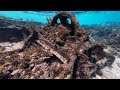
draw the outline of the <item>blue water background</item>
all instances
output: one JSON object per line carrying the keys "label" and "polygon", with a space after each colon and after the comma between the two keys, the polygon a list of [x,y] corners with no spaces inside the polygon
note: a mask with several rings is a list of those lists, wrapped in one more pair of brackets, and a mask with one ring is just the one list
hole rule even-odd
{"label": "blue water background", "polygon": [[[82,25],[91,25],[95,24],[104,25],[109,25],[115,23],[120,23],[120,11],[68,11],[74,14],[78,20],[81,26]],[[44,24],[48,23],[47,22],[47,19],[45,18],[51,18],[55,16],[58,12],[59,11],[37,11],[39,12],[33,11],[0,11],[0,16],[3,16],[11,18],[17,20],[29,21],[40,22]]]}

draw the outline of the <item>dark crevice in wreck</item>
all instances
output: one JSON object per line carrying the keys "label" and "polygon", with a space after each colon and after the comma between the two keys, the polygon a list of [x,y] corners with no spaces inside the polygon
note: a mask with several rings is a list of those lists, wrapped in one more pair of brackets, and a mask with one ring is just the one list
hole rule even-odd
{"label": "dark crevice in wreck", "polygon": [[24,39],[24,35],[27,36],[31,35],[30,34],[30,32],[28,30],[24,29],[25,28],[18,30],[20,29],[14,28],[6,28],[8,27],[4,28],[1,27],[0,30],[0,42],[18,42],[23,40]]}

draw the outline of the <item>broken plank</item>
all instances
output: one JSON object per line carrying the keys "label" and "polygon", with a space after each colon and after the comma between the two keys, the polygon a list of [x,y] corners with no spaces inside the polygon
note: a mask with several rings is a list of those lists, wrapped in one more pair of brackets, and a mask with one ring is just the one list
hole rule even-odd
{"label": "broken plank", "polygon": [[54,48],[56,47],[46,39],[40,34],[38,34],[39,39],[37,41],[38,44],[43,47],[57,57],[64,63],[66,63],[68,60],[67,55],[65,55],[65,53],[59,49],[58,48]]}

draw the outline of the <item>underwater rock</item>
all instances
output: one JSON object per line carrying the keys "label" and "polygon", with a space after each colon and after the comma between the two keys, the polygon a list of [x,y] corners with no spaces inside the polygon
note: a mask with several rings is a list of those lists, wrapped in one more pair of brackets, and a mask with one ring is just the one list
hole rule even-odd
{"label": "underwater rock", "polygon": [[114,32],[110,34],[104,38],[103,42],[108,45],[114,49],[118,52],[120,52],[120,33],[118,32]]}
{"label": "underwater rock", "polygon": [[97,64],[99,64],[99,66],[103,69],[100,70],[102,74],[103,75],[96,74],[96,76],[91,78],[94,79],[120,79],[120,67],[119,66],[120,62],[120,58],[116,55],[112,54],[111,49],[113,49],[109,47],[105,49],[104,49],[108,54],[107,55],[104,59],[99,62],[98,60]]}

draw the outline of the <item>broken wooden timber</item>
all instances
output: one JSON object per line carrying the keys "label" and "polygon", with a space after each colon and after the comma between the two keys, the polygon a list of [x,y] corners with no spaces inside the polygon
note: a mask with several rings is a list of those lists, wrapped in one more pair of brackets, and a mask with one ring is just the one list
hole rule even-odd
{"label": "broken wooden timber", "polygon": [[21,52],[25,49],[30,42],[35,42],[37,39],[37,42],[38,44],[46,49],[58,58],[64,63],[66,63],[68,60],[67,55],[65,55],[65,53],[58,48],[57,48],[51,43],[46,39],[43,37],[43,35],[38,32],[34,30],[32,34],[28,36],[28,38],[24,40],[21,47],[14,49],[10,51],[6,51],[0,52],[0,54],[5,53],[3,54],[8,53]]}
{"label": "broken wooden timber", "polygon": [[39,39],[37,41],[38,44],[43,47],[54,55],[58,58],[64,63],[66,63],[68,60],[67,55],[65,55],[65,53],[58,48],[57,48],[51,43],[46,39],[39,33],[38,34]]}

